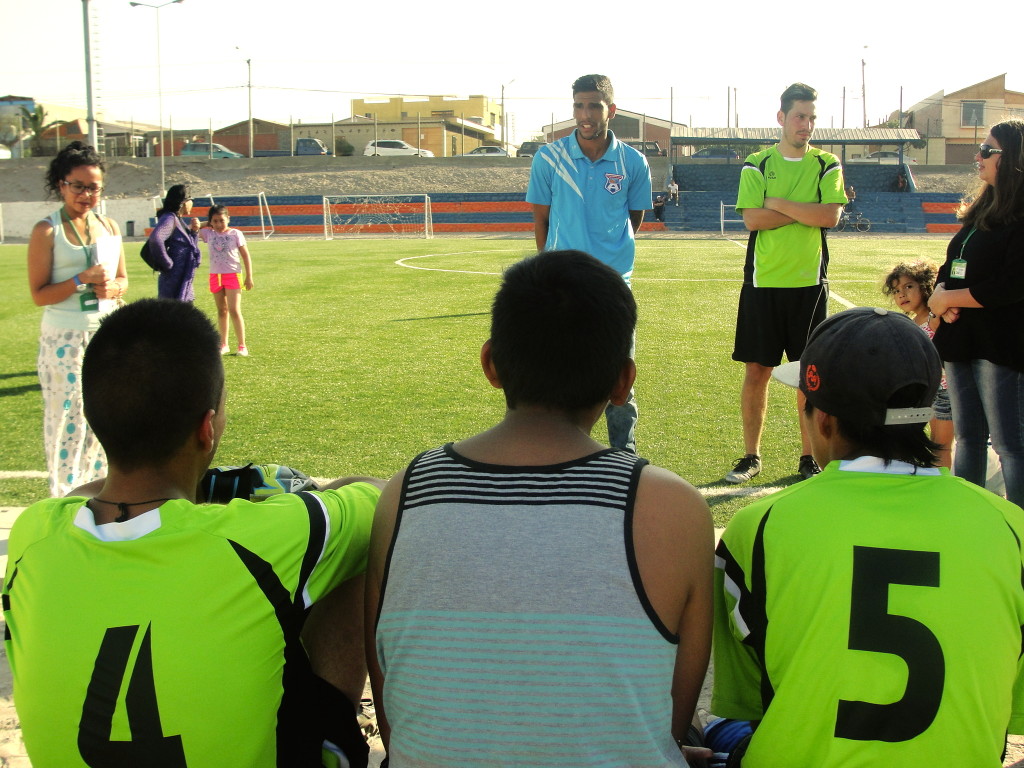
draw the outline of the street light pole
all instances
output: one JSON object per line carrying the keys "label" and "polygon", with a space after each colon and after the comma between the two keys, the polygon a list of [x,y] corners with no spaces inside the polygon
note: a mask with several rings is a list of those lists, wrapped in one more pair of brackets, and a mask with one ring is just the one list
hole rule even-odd
{"label": "street light pole", "polygon": [[252,100],[252,87],[251,64],[251,58],[247,58],[246,61],[248,73],[248,128],[249,150],[249,157],[252,158],[254,153],[254,136],[253,123]]}
{"label": "street light pole", "polygon": [[861,62],[862,66],[862,97],[863,119],[863,128],[867,128],[866,92],[865,68],[866,63],[863,57]]}
{"label": "street light pole", "polygon": [[154,9],[156,13],[157,57],[159,127],[160,135],[160,179],[161,197],[166,193],[165,163],[165,148],[163,122],[162,62],[161,54],[160,9],[168,5],[180,3],[185,0],[169,0],[158,5],[132,1],[128,4],[132,7],[144,7]]}
{"label": "street light pole", "polygon": [[501,87],[501,108],[502,148],[508,153],[508,144],[507,119],[505,103],[505,89],[506,85],[510,85],[515,82],[515,78],[502,86]]}

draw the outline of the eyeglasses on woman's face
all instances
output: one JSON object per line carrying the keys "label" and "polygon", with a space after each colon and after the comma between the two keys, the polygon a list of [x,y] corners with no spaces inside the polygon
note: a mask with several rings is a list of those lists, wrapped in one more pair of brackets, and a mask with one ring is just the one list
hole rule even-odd
{"label": "eyeglasses on woman's face", "polygon": [[982,159],[989,159],[994,154],[1002,154],[1004,150],[990,146],[989,144],[980,144],[978,153]]}
{"label": "eyeglasses on woman's face", "polygon": [[101,196],[103,192],[103,187],[99,185],[85,185],[77,181],[62,180],[62,184],[70,189],[76,196],[84,194],[88,196],[97,198]]}

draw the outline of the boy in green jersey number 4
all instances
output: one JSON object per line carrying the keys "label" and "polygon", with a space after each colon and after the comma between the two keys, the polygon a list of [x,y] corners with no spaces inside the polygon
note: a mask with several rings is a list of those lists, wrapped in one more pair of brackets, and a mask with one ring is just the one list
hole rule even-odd
{"label": "boy in green jersey number 4", "polygon": [[225,426],[225,388],[219,336],[204,314],[189,303],[147,298],[117,310],[105,319],[87,347],[82,370],[85,415],[110,459],[108,477],[65,498],[47,499],[24,510],[11,531],[3,596],[7,651],[25,746],[34,767],[163,766],[167,768],[367,765],[367,750],[354,713],[367,675],[362,647],[362,584],[373,512],[383,482],[370,478],[339,479],[323,491],[279,494],[259,503],[237,498],[226,504],[196,504],[196,485],[212,461]]}
{"label": "boy in green jersey number 4", "polygon": [[1020,663],[1024,603],[1022,541],[1024,537],[1024,512],[1016,506],[935,466],[934,445],[925,434],[942,365],[929,339],[902,313],[859,307],[831,316],[814,331],[799,361],[776,369],[776,377],[799,388],[807,400],[801,416],[822,473],[740,510],[730,522],[716,551],[713,713],[729,718],[754,721],[755,729],[742,760],[742,768],[863,768],[948,765],[999,768],[1007,734],[1024,731],[1024,692]]}

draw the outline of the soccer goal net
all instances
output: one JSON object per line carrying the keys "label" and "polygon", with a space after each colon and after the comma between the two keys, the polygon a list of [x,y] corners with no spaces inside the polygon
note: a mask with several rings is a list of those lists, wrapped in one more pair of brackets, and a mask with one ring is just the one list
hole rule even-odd
{"label": "soccer goal net", "polygon": [[194,197],[192,216],[199,216],[202,220],[206,219],[208,207],[216,205],[225,205],[229,210],[231,219],[230,226],[241,231],[247,235],[258,235],[265,240],[275,233],[275,227],[270,207],[265,193],[259,191],[256,195],[236,196],[222,196],[206,195]]}
{"label": "soccer goal net", "polygon": [[429,238],[433,237],[431,202],[429,195],[409,195],[325,196],[323,200],[324,228],[325,239],[330,240],[340,236],[369,236],[390,235]]}

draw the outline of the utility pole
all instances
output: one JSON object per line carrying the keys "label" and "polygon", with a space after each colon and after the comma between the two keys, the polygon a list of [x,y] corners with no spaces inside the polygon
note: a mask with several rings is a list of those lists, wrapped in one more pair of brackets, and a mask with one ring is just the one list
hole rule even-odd
{"label": "utility pole", "polygon": [[98,146],[98,133],[95,115],[95,105],[92,78],[92,68],[89,9],[89,0],[82,0],[83,14],[84,42],[86,89],[87,108],[88,144],[94,147]]}
{"label": "utility pole", "polygon": [[[156,18],[156,28],[157,44],[156,48],[157,58],[158,104],[160,128],[160,195],[163,196],[166,192],[165,156],[166,152],[166,146],[164,141],[163,118],[162,61],[160,47],[161,40],[160,27],[160,9],[168,5],[180,3],[185,0],[169,0],[158,5],[153,5],[141,2],[129,2],[130,7],[145,7],[155,10]],[[173,153],[173,128],[171,134],[171,148]]]}

